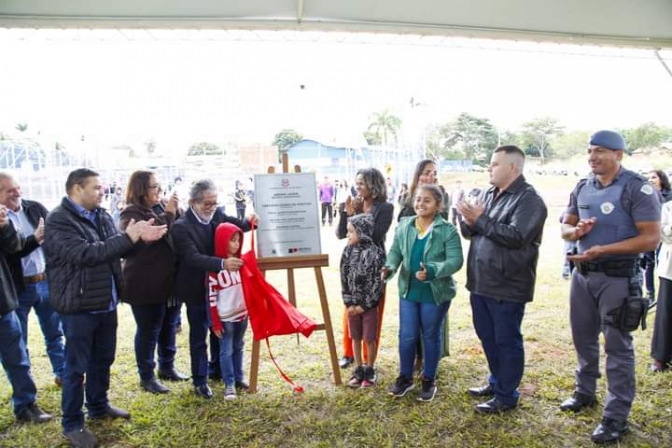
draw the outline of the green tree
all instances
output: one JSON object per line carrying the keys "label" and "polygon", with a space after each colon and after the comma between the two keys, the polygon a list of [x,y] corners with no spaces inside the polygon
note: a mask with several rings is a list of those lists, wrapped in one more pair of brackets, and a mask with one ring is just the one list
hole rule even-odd
{"label": "green tree", "polygon": [[623,130],[621,131],[627,143],[628,147],[631,151],[637,150],[643,148],[652,148],[660,146],[660,144],[672,138],[672,129],[658,125],[652,122],[647,122],[635,128]]}
{"label": "green tree", "polygon": [[522,125],[521,141],[524,147],[529,149],[528,153],[539,156],[543,165],[547,156],[549,155],[550,147],[550,141],[555,137],[563,134],[564,127],[558,123],[557,119],[549,117],[545,117],[535,119]]}
{"label": "green tree", "polygon": [[372,131],[368,130],[367,130],[363,132],[363,135],[368,145],[373,146],[380,146],[382,143],[380,136]]}
{"label": "green tree", "polygon": [[366,131],[372,134],[371,138],[375,137],[382,145],[387,146],[390,142],[389,137],[391,137],[396,144],[397,141],[398,133],[401,127],[402,123],[401,119],[394,115],[389,108],[385,108],[384,110],[378,113],[373,113],[370,118],[371,121]]}
{"label": "green tree", "polygon": [[286,128],[278,132],[275,136],[272,144],[278,147],[278,160],[281,161],[282,159],[282,155],[292,146],[298,142],[303,139],[303,135],[302,135],[293,129]]}
{"label": "green tree", "polygon": [[490,160],[491,156],[499,141],[497,129],[492,125],[488,119],[477,117],[467,113],[463,113],[458,116],[456,120],[443,127],[441,132],[443,136],[443,144],[444,150],[456,151],[461,144],[465,159],[466,158],[478,163],[486,163]]}
{"label": "green tree", "polygon": [[18,123],[15,127],[15,129],[22,133],[26,131],[28,128],[28,124],[25,122],[20,122],[22,123]]}
{"label": "green tree", "polygon": [[570,158],[576,155],[585,154],[591,132],[583,130],[576,131],[571,131],[555,137],[551,142],[553,150],[553,156],[562,159]]}
{"label": "green tree", "polygon": [[187,156],[194,156],[201,155],[199,156],[214,155],[222,155],[226,152],[221,148],[218,145],[206,142],[201,142],[192,144],[188,151]]}

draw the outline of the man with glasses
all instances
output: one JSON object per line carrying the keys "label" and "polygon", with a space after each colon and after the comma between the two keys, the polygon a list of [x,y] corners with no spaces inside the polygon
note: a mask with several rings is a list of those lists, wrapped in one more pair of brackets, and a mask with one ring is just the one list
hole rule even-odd
{"label": "man with glasses", "polygon": [[[171,230],[172,237],[178,252],[179,263],[175,287],[177,298],[186,304],[190,330],[189,339],[192,375],[195,392],[199,396],[210,399],[213,394],[207,383],[208,372],[207,345],[206,340],[209,326],[206,284],[208,272],[217,272],[223,269],[234,271],[239,270],[243,262],[239,259],[232,257],[225,259],[214,256],[214,236],[216,228],[220,223],[229,222],[248,232],[251,228],[250,221],[257,218],[253,215],[244,220],[226,215],[218,205],[218,189],[211,179],[203,179],[193,183],[189,194],[189,207],[182,218],[176,221]],[[210,347],[214,359],[218,359],[219,347]],[[239,383],[238,388],[247,388],[247,384]],[[211,345],[215,345],[218,341],[211,337]]]}

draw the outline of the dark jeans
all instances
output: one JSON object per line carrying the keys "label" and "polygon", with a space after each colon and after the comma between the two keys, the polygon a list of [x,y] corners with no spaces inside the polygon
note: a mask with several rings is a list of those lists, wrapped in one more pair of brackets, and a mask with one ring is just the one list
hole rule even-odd
{"label": "dark jeans", "polygon": [[47,354],[50,360],[53,372],[56,378],[62,378],[64,369],[65,359],[64,345],[65,341],[60,317],[55,311],[50,303],[48,285],[47,281],[42,281],[38,283],[25,285],[25,290],[18,294],[19,304],[19,308],[15,311],[20,323],[24,343],[27,348],[28,326],[28,317],[32,308],[34,308],[45,341]]}
{"label": "dark jeans", "polygon": [[399,317],[400,321],[399,330],[400,373],[407,378],[412,378],[416,356],[418,341],[422,338],[424,349],[424,358],[423,377],[434,380],[442,351],[443,342],[442,323],[450,306],[450,301],[438,305],[434,304],[415,302],[400,298]]}
{"label": "dark jeans", "polygon": [[155,360],[155,354],[160,332],[162,327],[165,316],[166,307],[166,303],[156,303],[158,304],[131,305],[132,312],[137,324],[134,343],[136,361],[138,368],[138,372],[141,380],[149,380],[154,378]]}
{"label": "dark jeans", "polygon": [[488,362],[490,373],[489,383],[493,386],[496,398],[509,405],[517,404],[519,397],[518,387],[522,379],[524,368],[524,348],[521,327],[525,306],[523,302],[501,301],[488,297],[472,293],[470,297],[472,309],[474,327],[483,347]]}
{"label": "dark jeans", "polygon": [[454,226],[458,226],[461,221],[462,221],[462,217],[460,213],[458,212],[456,208],[451,208],[452,213],[452,217],[451,221]]}
{"label": "dark jeans", "polygon": [[174,364],[176,353],[176,330],[180,320],[181,304],[170,307],[166,307],[162,324],[158,339],[158,360],[159,370],[169,370],[174,368]]}
{"label": "dark jeans", "polygon": [[206,339],[208,334],[209,322],[207,312],[207,304],[204,297],[202,304],[186,304],[188,323],[189,321],[189,340],[191,364],[192,381],[195,386],[199,386],[207,384],[208,365],[207,344]]}
{"label": "dark jeans", "polygon": [[30,365],[25,344],[23,340],[19,321],[15,312],[11,311],[0,318],[0,358],[8,379],[12,386],[12,402],[15,414],[22,412],[25,408],[36,400],[36,387],[30,373]]}
{"label": "dark jeans", "polygon": [[228,386],[235,386],[236,381],[242,382],[244,378],[243,369],[243,359],[244,337],[248,324],[248,319],[246,318],[241,321],[235,322],[221,322],[224,329],[224,333],[220,340],[220,362],[223,382]]}
{"label": "dark jeans", "polygon": [[[66,338],[66,362],[62,390],[62,425],[65,433],[84,427],[84,416],[82,410],[82,405],[86,394],[86,404],[90,417],[95,417],[103,415],[109,403],[107,395],[110,379],[110,367],[114,361],[116,346],[117,310],[100,313],[80,313],[61,316]],[[83,384],[84,374],[86,374],[86,389]]]}
{"label": "dark jeans", "polygon": [[245,216],[246,206],[240,207],[237,206],[236,209],[237,214],[237,218],[240,220],[245,220]]}
{"label": "dark jeans", "polygon": [[326,220],[327,217],[328,219],[329,224],[333,224],[333,205],[330,201],[329,203],[321,203],[321,209],[322,213],[321,218],[322,224],[325,224]]}
{"label": "dark jeans", "polygon": [[211,329],[209,332],[209,344],[210,358],[208,362],[208,376],[211,378],[219,378],[221,375],[220,352],[220,340]]}

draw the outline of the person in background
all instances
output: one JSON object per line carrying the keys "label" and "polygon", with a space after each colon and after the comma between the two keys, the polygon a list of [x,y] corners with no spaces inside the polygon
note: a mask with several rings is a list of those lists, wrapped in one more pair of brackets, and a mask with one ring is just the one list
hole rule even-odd
{"label": "person in background", "polygon": [[462,217],[461,230],[464,237],[470,240],[467,268],[467,288],[470,292],[474,328],[482,344],[490,372],[487,385],[468,389],[468,393],[475,397],[494,397],[475,406],[475,411],[484,414],[497,414],[517,408],[520,395],[518,388],[524,374],[525,354],[521,327],[526,304],[533,300],[537,265],[544,224],[547,217],[547,209],[541,197],[523,176],[525,156],[522,150],[516,146],[506,145],[495,149],[488,169],[491,187],[474,204],[464,201],[456,203],[457,210]]}
{"label": "person in background", "polygon": [[458,180],[456,183],[455,187],[451,193],[451,208],[452,214],[451,221],[454,226],[458,226],[461,221],[461,217],[458,209],[457,204],[462,202],[465,198],[465,193],[462,187],[462,182]]}
{"label": "person in background", "polygon": [[390,204],[394,205],[395,204],[396,192],[396,188],[392,180],[388,177],[386,180],[387,190],[387,200]]}
{"label": "person in background", "polygon": [[120,202],[124,203],[124,196],[123,191],[121,187],[117,187],[113,190],[114,192],[115,193],[111,195],[110,202],[110,212],[113,213],[116,209],[117,211],[118,203]]}
{"label": "person in background", "polygon": [[452,300],[456,293],[456,287],[452,275],[462,267],[463,257],[460,237],[455,227],[439,216],[443,205],[443,195],[436,185],[424,184],[417,189],[415,204],[416,215],[402,220],[399,224],[381,276],[384,280],[401,266],[398,289],[400,294],[399,317],[399,338],[400,374],[388,392],[395,398],[401,397],[414,388],[413,375],[418,340],[422,339],[423,356],[422,387],[418,397],[419,401],[428,402],[433,400],[437,390],[436,373],[443,349],[443,325]]}
{"label": "person in background", "polygon": [[345,214],[345,204],[347,199],[350,195],[350,190],[346,180],[342,180],[340,183],[336,192],[336,201],[338,209],[339,215]]}
{"label": "person in background", "polygon": [[641,306],[641,278],[638,259],[639,254],[656,248],[660,240],[660,199],[653,186],[642,177],[622,166],[623,155],[627,148],[622,134],[608,130],[600,130],[590,137],[587,150],[591,173],[588,178],[580,181],[571,193],[561,230],[563,239],[577,242],[577,254],[569,257],[575,264],[570,290],[570,323],[578,366],[575,373],[575,388],[573,396],[563,401],[559,408],[564,411],[577,412],[597,404],[597,380],[600,376],[600,332],[604,337],[604,347],[606,354],[607,391],[602,420],[590,437],[593,442],[602,444],[618,442],[629,430],[628,420],[635,394],[635,354],[632,335],[633,323],[639,324],[647,309]]}
{"label": "person in background", "polygon": [[[134,345],[141,388],[152,393],[168,393],[169,389],[155,377],[155,354],[158,345],[159,370],[158,377],[173,380],[183,380],[188,378],[174,369],[175,348],[174,316],[168,315],[168,301],[173,295],[173,288],[176,266],[174,253],[167,233],[158,241],[149,244],[142,242],[136,244],[132,251],[126,254],[122,266],[127,287],[124,301],[130,305],[137,326]],[[124,231],[131,221],[152,220],[155,224],[164,225],[170,230],[174,222],[178,209],[178,196],[174,193],[168,200],[162,213],[156,213],[153,208],[161,202],[161,187],[154,173],[150,171],[134,171],[128,181],[126,200],[128,205],[121,214],[119,230]]]}
{"label": "person in background", "polygon": [[[649,306],[652,307],[656,305],[655,294],[655,286],[654,273],[657,262],[657,253],[660,249],[660,245],[655,251],[649,251],[644,253],[642,259],[642,265],[644,272],[645,285],[647,290],[647,297],[649,300]],[[654,170],[649,173],[648,178],[649,182],[654,186],[660,195],[661,203],[664,203],[672,199],[671,186],[668,177],[663,170]]]}
{"label": "person in background", "polygon": [[334,188],[330,182],[328,176],[325,176],[323,183],[320,184],[318,188],[319,196],[319,200],[321,204],[321,216],[322,225],[323,227],[328,220],[330,226],[333,225],[333,207],[334,195],[335,191]]}
{"label": "person in background", "polygon": [[653,361],[650,367],[651,371],[657,373],[669,370],[672,359],[672,202],[667,202],[662,205],[661,222],[661,242],[658,266],[658,273],[660,285],[658,292],[657,309],[655,316],[654,326],[651,344],[651,356]]}
{"label": "person in background", "polygon": [[[104,195],[97,172],[84,168],[71,171],[66,180],[66,195],[58,207],[51,211],[46,222],[43,248],[46,256],[46,268],[49,275],[50,299],[55,310],[61,315],[66,338],[66,359],[62,390],[62,425],[64,437],[75,447],[95,447],[99,441],[84,425],[83,403],[85,395],[89,419],[115,418],[130,419],[130,413],[110,404],[107,393],[110,385],[110,368],[115,359],[117,323],[117,304],[123,297],[125,286],[120,260],[140,241],[149,242],[160,240],[166,232],[166,226],[153,226],[151,221],[132,221],[126,228],[125,232],[119,233],[108,213],[100,207]],[[84,375],[86,375],[86,388],[84,388]]]}
{"label": "person in background", "polygon": [[[361,214],[350,217],[347,227],[347,235],[348,243],[343,251],[340,263],[342,294],[343,301],[348,315],[348,331],[352,340],[355,363],[355,367],[348,385],[353,388],[366,388],[376,386],[376,376],[374,368],[376,357],[376,336],[378,332],[378,305],[382,292],[383,285],[380,273],[384,265],[385,253],[381,248],[373,243],[372,237],[374,222],[373,217],[369,214]],[[367,362],[363,364],[362,347],[362,340],[366,344],[368,356]]]}
{"label": "person in background", "polygon": [[245,216],[247,204],[247,193],[243,186],[242,181],[236,181],[236,189],[234,193],[234,198],[237,215],[238,220],[244,220]]}
{"label": "person in background", "polygon": [[397,204],[401,207],[405,206],[404,205],[408,200],[408,185],[405,183],[401,183],[397,197],[396,196]]}
{"label": "person in background", "polygon": [[6,255],[15,289],[18,293],[19,306],[16,311],[21,327],[21,334],[28,354],[28,320],[31,309],[34,309],[41,329],[54,376],[54,381],[58,386],[62,385],[65,360],[64,346],[65,342],[61,319],[52,306],[50,301],[44,253],[41,247],[44,237],[44,223],[48,214],[47,209],[39,202],[23,199],[20,186],[10,175],[0,172],[0,205],[5,207],[14,227],[20,234],[25,236],[25,244],[20,251]]}
{"label": "person in background", "polygon": [[[347,197],[345,208],[345,213],[340,216],[336,234],[337,238],[342,239],[347,236],[347,226],[348,218],[362,213],[371,214],[374,220],[372,241],[385,252],[385,238],[393,219],[394,207],[387,202],[385,179],[380,171],[374,168],[360,169],[356,176],[357,197]],[[354,354],[352,348],[352,342],[348,329],[348,316],[347,309],[344,309],[343,320],[343,345],[344,355],[339,362],[340,368],[346,368],[354,362]],[[378,307],[378,322],[382,322],[385,299],[385,290],[383,289]],[[378,331],[376,337],[376,350],[380,349],[380,340],[381,326],[378,326]],[[363,358],[368,360],[368,352],[364,343],[363,350]]]}
{"label": "person in background", "polygon": [[0,206],[0,351],[0,360],[5,371],[12,388],[12,395],[11,400],[16,421],[25,422],[43,423],[50,420],[52,416],[43,411],[37,404],[37,389],[30,373],[30,364],[26,347],[22,334],[20,323],[16,313],[19,303],[6,258],[7,254],[17,253],[23,248],[26,242],[25,238],[19,235],[8,217],[6,206]]}

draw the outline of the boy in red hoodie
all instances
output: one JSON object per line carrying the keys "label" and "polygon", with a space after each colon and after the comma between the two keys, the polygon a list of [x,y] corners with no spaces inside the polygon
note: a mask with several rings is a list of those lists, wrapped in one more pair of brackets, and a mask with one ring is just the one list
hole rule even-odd
{"label": "boy in red hoodie", "polygon": [[243,240],[243,234],[240,228],[230,223],[222,223],[217,227],[215,237],[215,255],[226,259],[225,264],[227,268],[215,273],[209,273],[209,301],[213,332],[220,338],[220,362],[222,373],[222,378],[225,384],[224,396],[226,400],[233,400],[237,398],[236,389],[248,389],[248,385],[243,382],[243,359],[244,337],[248,324],[248,315],[245,303],[241,281],[240,267],[243,263],[240,259]]}

